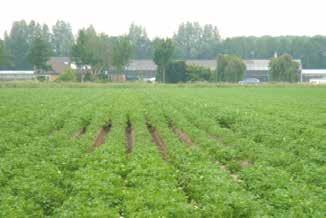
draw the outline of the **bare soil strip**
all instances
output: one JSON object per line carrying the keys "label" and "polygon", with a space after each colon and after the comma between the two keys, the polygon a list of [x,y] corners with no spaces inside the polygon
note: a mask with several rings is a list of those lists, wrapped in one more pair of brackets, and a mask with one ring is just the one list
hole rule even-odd
{"label": "bare soil strip", "polygon": [[184,143],[190,146],[194,145],[194,144],[189,136],[184,132],[180,129],[177,128],[172,121],[171,122],[169,119],[168,124],[170,128],[177,137],[178,135],[179,140]]}
{"label": "bare soil strip", "polygon": [[111,120],[109,123],[101,128],[98,135],[97,136],[92,146],[93,150],[95,148],[101,147],[100,146],[105,143],[105,140],[108,133],[110,132],[112,125]]}
{"label": "bare soil strip", "polygon": [[129,119],[127,122],[127,126],[125,130],[126,140],[126,153],[128,154],[132,153],[132,151],[135,139],[134,136],[134,131],[131,123]]}
{"label": "bare soil strip", "polygon": [[82,127],[79,131],[74,134],[73,138],[78,139],[83,135],[86,133],[87,128],[86,127]]}
{"label": "bare soil strip", "polygon": [[168,159],[168,154],[167,147],[163,140],[154,126],[147,122],[146,124],[149,131],[155,144],[156,144],[159,151],[162,156],[163,159],[166,160]]}

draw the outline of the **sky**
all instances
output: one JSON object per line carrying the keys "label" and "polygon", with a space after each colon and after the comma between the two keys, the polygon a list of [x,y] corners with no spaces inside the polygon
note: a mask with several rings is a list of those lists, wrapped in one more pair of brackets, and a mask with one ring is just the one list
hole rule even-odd
{"label": "sky", "polygon": [[217,26],[223,38],[238,36],[255,36],[270,35],[274,36],[283,35],[305,35],[309,36],[318,35],[326,35],[326,0],[77,0],[0,0],[0,39],[6,30],[9,31],[13,22],[24,19],[28,21],[33,20],[41,23],[45,23],[52,26],[58,19],[67,21],[72,25],[75,35],[79,29],[93,24],[95,28],[98,32],[104,32],[110,35],[118,35],[127,33],[130,24],[133,23],[141,25],[145,27],[150,38],[159,37],[171,37],[177,30],[179,24],[187,21],[198,22],[203,25],[210,24]]}

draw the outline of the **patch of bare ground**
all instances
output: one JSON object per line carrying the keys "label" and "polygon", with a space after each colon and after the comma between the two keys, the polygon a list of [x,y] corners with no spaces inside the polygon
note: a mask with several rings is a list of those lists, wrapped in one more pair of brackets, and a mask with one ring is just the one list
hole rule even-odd
{"label": "patch of bare ground", "polygon": [[213,140],[217,141],[223,144],[225,144],[225,143],[222,137],[215,135],[211,134],[206,131],[207,134],[210,139]]}
{"label": "patch of bare ground", "polygon": [[153,126],[148,122],[146,122],[147,127],[151,135],[153,140],[157,147],[161,155],[164,160],[168,160],[168,154],[167,147],[163,140],[154,126]]}
{"label": "patch of bare ground", "polygon": [[126,153],[128,154],[132,153],[132,151],[135,139],[134,136],[134,131],[131,123],[129,119],[128,118],[127,125],[127,126],[125,130],[126,140]]}
{"label": "patch of bare ground", "polygon": [[100,129],[98,134],[95,140],[94,141],[93,145],[91,146],[90,151],[99,147],[103,144],[105,143],[106,137],[107,135],[110,131],[112,127],[112,124],[110,120],[107,124]]}
{"label": "patch of bare ground", "polygon": [[83,135],[86,133],[87,129],[86,127],[83,127],[77,131],[73,136],[73,138],[78,139]]}
{"label": "patch of bare ground", "polygon": [[242,181],[237,174],[232,173],[227,167],[228,166],[224,165],[218,161],[216,161],[216,163],[222,171],[223,171],[229,174],[234,181],[236,182],[240,182]]}
{"label": "patch of bare ground", "polygon": [[180,141],[190,146],[193,146],[194,144],[191,139],[188,135],[188,134],[184,132],[180,129],[176,127],[174,123],[170,120],[169,119],[168,124],[169,128],[173,131],[174,134],[178,137]]}
{"label": "patch of bare ground", "polygon": [[241,169],[245,169],[251,167],[253,165],[250,161],[246,160],[242,160],[242,162],[241,160],[239,164],[241,168]]}

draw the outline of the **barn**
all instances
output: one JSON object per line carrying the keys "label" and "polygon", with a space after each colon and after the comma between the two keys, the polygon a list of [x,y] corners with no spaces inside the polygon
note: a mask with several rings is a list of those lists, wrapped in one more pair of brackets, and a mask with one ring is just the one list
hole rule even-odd
{"label": "barn", "polygon": [[326,78],[326,69],[302,69],[301,74],[301,82],[309,82],[310,79],[315,79]]}

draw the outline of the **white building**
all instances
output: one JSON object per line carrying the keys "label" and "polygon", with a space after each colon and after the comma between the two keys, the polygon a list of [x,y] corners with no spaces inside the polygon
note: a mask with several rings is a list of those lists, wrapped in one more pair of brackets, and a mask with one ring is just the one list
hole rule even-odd
{"label": "white building", "polygon": [[312,79],[317,79],[326,78],[326,69],[302,69],[301,74],[301,82],[308,82]]}
{"label": "white building", "polygon": [[34,71],[0,71],[0,81],[20,80],[34,80],[35,78]]}

